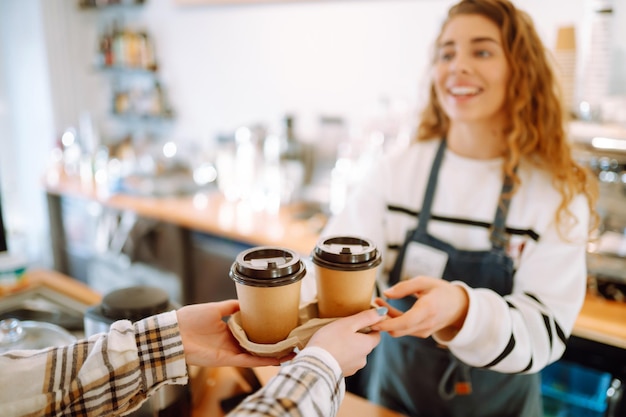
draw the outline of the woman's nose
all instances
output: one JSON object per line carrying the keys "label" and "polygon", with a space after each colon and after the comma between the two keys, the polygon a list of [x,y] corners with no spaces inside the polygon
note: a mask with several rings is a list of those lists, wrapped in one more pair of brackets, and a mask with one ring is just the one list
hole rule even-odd
{"label": "woman's nose", "polygon": [[461,54],[456,54],[450,63],[450,70],[455,72],[462,73],[471,73],[471,62],[468,56]]}

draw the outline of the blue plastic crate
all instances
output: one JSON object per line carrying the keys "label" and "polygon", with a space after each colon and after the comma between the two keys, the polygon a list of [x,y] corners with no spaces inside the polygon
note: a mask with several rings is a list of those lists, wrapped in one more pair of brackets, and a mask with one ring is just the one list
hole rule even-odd
{"label": "blue plastic crate", "polygon": [[558,416],[602,416],[607,409],[607,391],[611,382],[611,374],[595,370],[561,360],[550,365],[541,372],[542,381],[541,386],[546,408],[551,407],[558,403],[562,404],[561,408],[563,412],[554,414]]}
{"label": "blue plastic crate", "polygon": [[562,402],[561,401],[543,396],[543,417],[604,417],[605,413],[584,408]]}

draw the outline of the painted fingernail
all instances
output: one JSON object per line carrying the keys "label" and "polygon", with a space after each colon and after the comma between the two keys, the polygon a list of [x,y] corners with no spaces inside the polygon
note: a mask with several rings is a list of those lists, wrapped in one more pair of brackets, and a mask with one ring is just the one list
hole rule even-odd
{"label": "painted fingernail", "polygon": [[376,311],[379,316],[385,316],[388,312],[388,308],[386,307],[380,307],[376,308]]}

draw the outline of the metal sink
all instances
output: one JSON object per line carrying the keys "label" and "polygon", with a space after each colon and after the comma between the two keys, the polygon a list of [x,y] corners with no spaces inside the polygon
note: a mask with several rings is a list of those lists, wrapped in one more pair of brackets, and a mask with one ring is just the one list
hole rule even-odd
{"label": "metal sink", "polygon": [[38,286],[12,294],[0,298],[0,319],[11,318],[16,318],[20,320],[30,320],[46,322],[58,325],[64,328],[78,338],[84,338],[84,314],[89,305],[83,303],[66,295],[44,286]]}

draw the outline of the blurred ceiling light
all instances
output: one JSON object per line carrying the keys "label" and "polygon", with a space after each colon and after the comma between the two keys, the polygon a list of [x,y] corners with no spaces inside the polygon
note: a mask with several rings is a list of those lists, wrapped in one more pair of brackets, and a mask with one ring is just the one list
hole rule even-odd
{"label": "blurred ceiling light", "polygon": [[68,147],[74,144],[76,138],[73,129],[67,129],[63,134],[61,138],[61,141],[64,147]]}
{"label": "blurred ceiling light", "polygon": [[235,139],[237,143],[245,143],[250,141],[251,139],[252,134],[251,130],[247,127],[243,126],[236,129],[235,134]]}
{"label": "blurred ceiling light", "polygon": [[591,142],[592,146],[597,149],[617,150],[622,151],[626,151],[626,139],[619,139],[603,137],[594,137]]}
{"label": "blurred ceiling light", "polygon": [[193,178],[196,184],[201,185],[205,185],[211,183],[217,179],[217,171],[213,165],[208,163],[205,163],[198,167],[193,170]]}
{"label": "blurred ceiling light", "polygon": [[177,147],[175,143],[171,141],[167,141],[163,146],[163,153],[166,158],[172,158],[176,155],[177,151]]}

